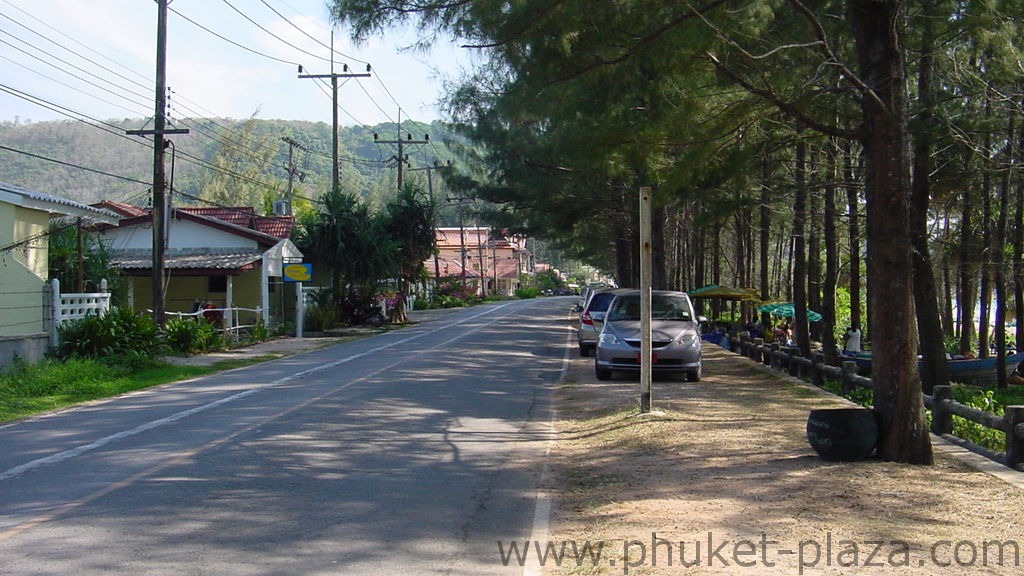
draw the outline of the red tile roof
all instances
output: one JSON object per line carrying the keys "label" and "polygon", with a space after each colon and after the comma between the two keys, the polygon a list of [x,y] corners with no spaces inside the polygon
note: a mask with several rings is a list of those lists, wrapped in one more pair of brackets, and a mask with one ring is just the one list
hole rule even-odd
{"label": "red tile roof", "polygon": [[[294,224],[294,218],[290,216],[263,216],[257,215],[254,208],[250,207],[176,207],[179,211],[215,219],[282,239],[289,238]],[[135,218],[149,215],[152,209],[113,201],[105,200],[92,205],[113,211],[127,218]]]}

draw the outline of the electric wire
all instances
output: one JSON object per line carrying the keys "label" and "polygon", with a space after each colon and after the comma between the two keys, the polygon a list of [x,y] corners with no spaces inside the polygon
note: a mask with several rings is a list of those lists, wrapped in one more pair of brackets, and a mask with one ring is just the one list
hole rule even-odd
{"label": "electric wire", "polygon": [[275,34],[262,25],[257,22],[227,0],[221,1],[232,9],[246,20],[270,36],[295,50],[319,60],[333,63],[333,59],[324,57],[310,52],[291,43]]}
{"label": "electric wire", "polygon": [[263,53],[243,45],[220,34],[195,21],[169,6],[168,10],[197,27],[216,37],[244,50],[271,60],[300,67],[300,63],[283,59]]}

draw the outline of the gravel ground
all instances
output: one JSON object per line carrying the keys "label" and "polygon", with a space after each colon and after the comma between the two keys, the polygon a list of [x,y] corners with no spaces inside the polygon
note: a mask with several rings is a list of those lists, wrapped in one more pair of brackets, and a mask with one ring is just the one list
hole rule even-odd
{"label": "gravel ground", "polygon": [[[552,449],[552,486],[555,508],[549,536],[555,551],[565,550],[560,567],[549,557],[542,574],[1024,574],[1024,490],[1019,482],[1008,482],[981,471],[952,456],[949,445],[937,446],[935,466],[912,466],[870,459],[852,463],[831,463],[818,458],[807,442],[805,428],[810,409],[849,406],[845,401],[713,345],[706,347],[703,382],[654,381],[654,414],[637,414],[637,378],[618,374],[610,382],[598,382],[593,375],[592,360],[574,357],[564,385],[556,392],[557,438]],[[995,465],[1012,478],[1024,475]]]}

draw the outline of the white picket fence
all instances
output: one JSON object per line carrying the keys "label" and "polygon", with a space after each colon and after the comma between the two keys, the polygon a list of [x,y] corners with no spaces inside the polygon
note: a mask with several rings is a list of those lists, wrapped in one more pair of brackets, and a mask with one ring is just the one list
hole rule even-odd
{"label": "white picket fence", "polygon": [[107,291],[107,280],[101,280],[101,292],[93,293],[73,293],[61,294],[59,279],[50,279],[50,305],[51,315],[49,324],[50,342],[51,347],[55,348],[59,346],[59,338],[58,331],[61,324],[66,321],[81,319],[91,315],[103,315],[110,309],[111,294]]}

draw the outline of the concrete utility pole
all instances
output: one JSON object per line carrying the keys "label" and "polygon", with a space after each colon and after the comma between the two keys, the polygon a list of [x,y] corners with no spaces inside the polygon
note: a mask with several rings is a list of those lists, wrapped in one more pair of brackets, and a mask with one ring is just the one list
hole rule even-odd
{"label": "concrete utility pole", "polygon": [[154,130],[135,130],[125,132],[130,135],[154,135],[153,188],[152,208],[153,234],[152,292],[153,321],[160,326],[164,326],[164,277],[167,217],[166,212],[166,179],[164,161],[164,152],[169,142],[165,142],[164,134],[188,134],[188,129],[166,129],[166,29],[168,0],[156,0],[158,7]]}
{"label": "concrete utility pole", "polygon": [[289,145],[288,158],[288,162],[286,169],[288,173],[288,182],[286,202],[287,202],[287,215],[293,215],[293,181],[296,174],[301,182],[306,174],[300,172],[295,165],[293,158],[293,150],[296,148],[305,152],[309,152],[307,148],[290,137],[283,137],[282,140]]}
{"label": "concrete utility pole", "polygon": [[425,144],[429,143],[429,135],[425,135],[423,140],[413,140],[411,134],[407,134],[405,141],[400,137],[395,140],[379,140],[379,135],[374,132],[374,142],[378,144],[398,144],[398,155],[394,158],[398,161],[397,170],[398,190],[401,191],[403,184],[403,166],[408,160],[404,153],[404,145],[419,144]]}
{"label": "concrete utility pole", "polygon": [[333,102],[332,124],[333,128],[332,147],[332,158],[333,162],[332,175],[332,190],[337,190],[339,181],[338,127],[338,78],[346,78],[369,77],[371,72],[371,66],[367,64],[365,73],[350,73],[347,65],[343,65],[343,73],[334,73],[333,50],[333,31],[332,34],[331,44],[332,54],[331,73],[327,74],[310,74],[304,75],[301,64],[298,69],[299,73],[298,78],[303,79],[311,78],[316,79],[330,78],[332,86]]}

